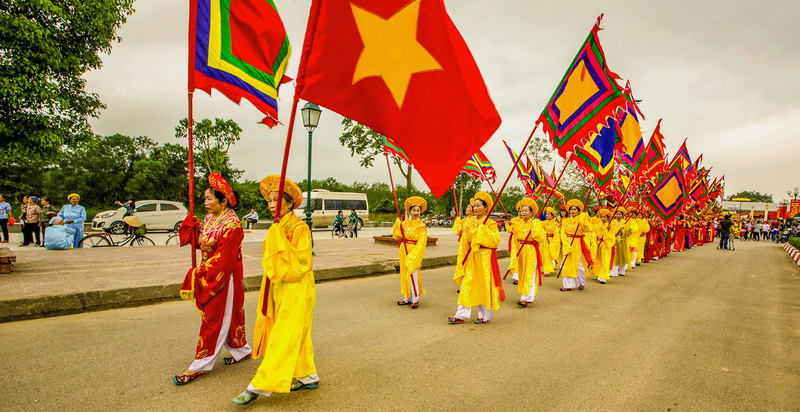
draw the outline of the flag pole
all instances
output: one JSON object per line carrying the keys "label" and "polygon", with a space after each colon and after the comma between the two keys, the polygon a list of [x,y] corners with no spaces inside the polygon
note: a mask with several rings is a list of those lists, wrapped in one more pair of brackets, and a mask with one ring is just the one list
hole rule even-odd
{"label": "flag pole", "polygon": [[503,205],[493,187],[479,165],[479,169],[480,169],[483,180],[485,180],[488,185],[489,185],[490,189],[493,193],[495,195],[496,203],[499,203],[503,211],[506,215],[508,217],[510,216]]}
{"label": "flag pole", "polygon": [[457,196],[456,195],[455,186],[455,182],[452,188],[452,192],[454,197],[454,202],[457,216],[460,216],[460,214]]}
{"label": "flag pole", "polygon": [[[299,96],[296,87],[295,92],[287,135],[284,152],[281,171],[281,176],[279,185],[277,206],[274,221],[276,224],[280,222],[281,209],[283,201],[282,201],[284,192],[286,175],[288,166],[288,161],[294,124],[296,116],[297,108],[299,101]],[[309,186],[312,182],[308,182]]]}
{"label": "flag pole", "polygon": [[[189,209],[189,214],[194,217],[195,213],[194,175],[193,137],[193,90],[188,90],[188,116],[187,120],[188,150],[188,157]],[[192,232],[190,243],[191,243],[191,254],[192,268],[197,268],[196,244],[197,238],[196,234],[197,230],[197,226],[195,226]]]}
{"label": "flag pole", "polygon": [[[187,134],[188,140],[188,173],[189,215],[195,216],[194,172],[193,133],[193,94],[195,90],[195,79],[194,75],[195,71],[196,37],[197,5],[197,0],[190,0],[189,17],[188,44],[188,74],[187,78],[188,100]],[[197,233],[198,227],[194,225],[191,235],[190,243],[192,268],[197,268],[197,263],[196,249],[197,245]]]}
{"label": "flag pole", "polygon": [[395,201],[398,219],[401,221],[400,226],[401,238],[401,242],[403,245],[407,256],[408,254],[407,245],[405,241],[404,229],[403,228],[402,223],[404,219],[400,214],[399,205],[397,198],[391,170],[388,154],[388,152],[384,152],[386,159],[387,167],[389,174],[392,191]]}

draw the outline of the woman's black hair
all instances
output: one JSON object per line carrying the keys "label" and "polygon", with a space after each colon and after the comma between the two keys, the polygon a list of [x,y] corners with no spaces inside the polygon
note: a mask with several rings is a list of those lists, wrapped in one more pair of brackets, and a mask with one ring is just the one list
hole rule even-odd
{"label": "woman's black hair", "polygon": [[529,212],[532,213],[533,213],[532,207],[528,205],[522,205],[524,206],[520,207],[520,211],[523,208],[528,208]]}
{"label": "woman's black hair", "polygon": [[476,202],[480,201],[482,204],[484,208],[488,206],[486,202],[484,200],[480,199],[475,199],[475,203]]}
{"label": "woman's black hair", "polygon": [[581,213],[581,211],[579,207],[575,205],[570,206],[567,210],[568,212],[571,211],[572,208],[574,208],[578,209],[578,212]]}
{"label": "woman's black hair", "polygon": [[52,203],[51,202],[50,198],[46,197],[43,197],[39,200],[47,201],[48,203]]}
{"label": "woman's black hair", "polygon": [[[220,204],[221,204],[223,200],[227,200],[227,199],[223,193],[214,189],[210,187],[209,186],[208,190],[211,190],[214,194]],[[238,192],[234,190],[233,193],[234,198],[236,201],[236,206],[231,206],[229,202],[226,202],[227,206],[232,209],[237,209],[240,204],[240,198]]]}
{"label": "woman's black hair", "polygon": [[414,210],[412,209],[416,207],[420,208],[420,212],[421,210],[421,205],[412,205],[409,209],[409,211]]}

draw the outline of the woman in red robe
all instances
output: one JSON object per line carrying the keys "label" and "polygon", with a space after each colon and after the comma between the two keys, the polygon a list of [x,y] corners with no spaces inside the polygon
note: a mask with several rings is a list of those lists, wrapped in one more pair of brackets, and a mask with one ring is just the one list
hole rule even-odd
{"label": "woman in red robe", "polygon": [[243,272],[241,246],[244,235],[240,220],[232,208],[237,204],[238,196],[220,175],[211,172],[209,179],[211,187],[205,191],[205,207],[208,213],[201,225],[193,214],[187,217],[180,229],[182,245],[188,244],[194,236],[195,243],[202,252],[202,260],[199,266],[188,271],[180,291],[182,299],[193,300],[201,315],[201,324],[195,359],[186,372],[173,378],[174,384],[185,385],[204,375],[213,368],[224,346],[232,356],[224,359],[224,363],[229,365],[251,358],[252,350],[246,341],[245,332]]}
{"label": "woman in red robe", "polygon": [[685,250],[685,246],[686,228],[687,223],[684,219],[684,215],[680,215],[675,225],[674,238],[674,251],[679,252]]}

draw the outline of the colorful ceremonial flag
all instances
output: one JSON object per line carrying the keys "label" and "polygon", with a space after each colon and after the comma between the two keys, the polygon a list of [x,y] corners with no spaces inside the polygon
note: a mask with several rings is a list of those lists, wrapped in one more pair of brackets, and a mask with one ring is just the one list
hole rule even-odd
{"label": "colorful ceremonial flag", "polygon": [[575,147],[575,161],[577,165],[583,172],[587,176],[592,175],[594,185],[596,190],[601,191],[605,189],[613,180],[613,167],[615,138],[616,134],[614,129],[614,125],[604,126],[598,125],[598,132],[591,132],[590,139],[585,145]]}
{"label": "colorful ceremonial flag", "polygon": [[390,138],[383,136],[383,141],[384,151],[394,156],[399,158],[410,165],[411,163],[401,148]]}
{"label": "colorful ceremonial flag", "polygon": [[291,52],[291,47],[284,27],[273,0],[190,0],[189,91],[200,89],[211,95],[211,88],[216,89],[238,105],[243,97],[267,116],[260,122],[270,127],[277,125],[278,113],[278,88],[288,77],[284,76]]}
{"label": "colorful ceremonial flag", "polygon": [[686,139],[685,139],[677,153],[674,154],[670,163],[668,169],[672,169],[672,167],[676,164],[680,166],[682,170],[687,171],[692,165],[692,161],[690,156],[686,147]]}
{"label": "colorful ceremonial flag", "polygon": [[444,0],[313,0],[297,80],[298,97],[328,108],[367,126],[381,134],[391,136],[401,147],[436,197],[445,193],[465,164],[485,143],[499,127],[501,120],[470,51],[445,9]]}
{"label": "colorful ceremonial flag", "polygon": [[667,171],[657,182],[647,198],[648,202],[656,213],[665,223],[669,223],[685,206],[687,197],[683,171],[678,163],[673,163]]}
{"label": "colorful ceremonial flag", "polygon": [[536,169],[539,176],[540,186],[544,192],[551,191],[553,196],[558,197],[563,203],[566,200],[563,192],[556,187],[556,182],[553,178],[553,175],[555,175],[555,164],[554,164],[552,173],[548,175],[540,164],[536,160]]}
{"label": "colorful ceremonial flag", "polygon": [[643,174],[646,180],[652,178],[664,169],[665,161],[665,150],[664,137],[660,131],[660,127],[661,119],[660,119],[650,138],[649,142],[645,151],[642,167],[644,171]]}
{"label": "colorful ceremonial flag", "polygon": [[496,173],[494,168],[492,164],[488,159],[484,153],[479,149],[473,156],[472,160],[479,166],[486,180],[493,184],[495,183],[496,179]]}
{"label": "colorful ceremonial flag", "polygon": [[620,135],[619,144],[617,144],[617,159],[619,163],[635,174],[634,177],[641,173],[640,168],[644,159],[644,143],[638,116],[630,106],[627,110],[621,111],[619,117],[619,131]]}
{"label": "colorful ceremonial flag", "polygon": [[532,166],[529,161],[527,164],[521,160],[518,161],[518,156],[508,145],[504,140],[503,142],[514,165],[519,179],[525,189],[527,196],[534,197],[538,197],[539,181],[538,176],[534,177],[535,173],[531,173],[529,166]]}
{"label": "colorful ceremonial flag", "polygon": [[468,174],[475,178],[480,180],[484,180],[484,176],[480,167],[474,159],[475,158],[470,158],[460,171]]}
{"label": "colorful ceremonial flag", "polygon": [[637,102],[632,93],[631,84],[630,86],[630,81],[627,81],[625,88],[623,91],[624,96],[627,102],[628,110],[635,111],[636,114],[644,120],[645,120],[645,116],[640,109]]}
{"label": "colorful ceremonial flag", "polygon": [[562,157],[566,158],[566,154],[582,143],[596,127],[598,123],[604,122],[606,118],[613,115],[619,107],[624,107],[626,101],[621,88],[615,81],[620,78],[608,69],[606,59],[598,37],[602,14],[596,22],[539,118],[536,122],[541,123],[553,146]]}

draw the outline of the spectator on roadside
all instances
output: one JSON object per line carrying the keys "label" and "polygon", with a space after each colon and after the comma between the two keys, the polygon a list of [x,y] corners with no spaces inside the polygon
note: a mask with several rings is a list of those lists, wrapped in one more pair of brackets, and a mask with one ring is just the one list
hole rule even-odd
{"label": "spectator on roadside", "polygon": [[123,218],[127,216],[133,216],[135,211],[135,202],[133,199],[129,199],[127,202],[123,203],[119,201],[115,201],[115,204],[119,205],[125,208],[126,210],[125,215],[124,213]]}
{"label": "spectator on roadside", "polygon": [[12,209],[10,205],[7,203],[2,195],[0,195],[0,228],[2,232],[3,237],[0,243],[8,243],[9,239],[8,229],[9,213]]}
{"label": "spectator on roadside", "polygon": [[760,238],[760,224],[758,221],[754,221],[751,225],[751,239],[757,242]]}
{"label": "spectator on roadside", "polygon": [[[50,198],[44,197],[40,199],[41,206],[40,227],[42,239],[46,239],[46,231],[50,220],[57,215],[58,211],[55,207],[50,204]],[[41,242],[41,247],[45,247],[45,243]]]}
{"label": "spectator on roadside", "polygon": [[334,228],[337,233],[342,233],[343,229],[344,222],[343,211],[339,210],[336,217],[335,216],[334,224]]}
{"label": "spectator on roadside", "polygon": [[353,237],[357,238],[357,234],[359,217],[358,216],[355,210],[356,209],[351,209],[351,213],[348,220],[349,224],[349,225],[353,230]]}
{"label": "spectator on roadside", "polygon": [[46,232],[44,239],[43,246],[48,250],[65,250],[71,248],[75,237],[75,229],[64,226],[64,222],[62,218],[55,216],[48,222],[51,226]]}
{"label": "spectator on roadside", "polygon": [[251,212],[243,217],[243,218],[246,222],[246,228],[249,229],[251,224],[256,225],[254,224],[258,222],[259,218],[259,217],[257,213],[254,209],[251,209]]}
{"label": "spectator on roadside", "polygon": [[24,218],[22,219],[25,223],[23,227],[23,241],[19,246],[27,246],[33,243],[38,246],[41,244],[41,240],[39,230],[39,218],[42,210],[36,204],[34,199],[39,199],[34,196],[25,196],[23,208],[25,210],[23,214]]}
{"label": "spectator on roadside", "polygon": [[73,193],[68,196],[70,204],[64,205],[57,215],[64,220],[65,226],[75,229],[75,233],[73,243],[74,247],[81,248],[80,242],[83,237],[84,229],[84,225],[87,215],[85,208],[79,205],[80,195]]}
{"label": "spectator on roadside", "polygon": [[728,242],[733,224],[733,223],[730,219],[730,215],[725,215],[724,219],[719,223],[721,241],[720,239],[719,249],[728,250]]}

